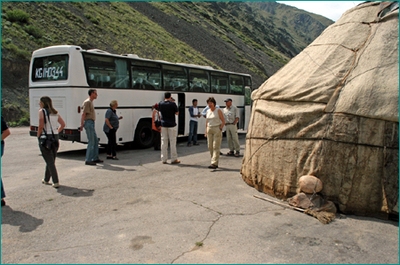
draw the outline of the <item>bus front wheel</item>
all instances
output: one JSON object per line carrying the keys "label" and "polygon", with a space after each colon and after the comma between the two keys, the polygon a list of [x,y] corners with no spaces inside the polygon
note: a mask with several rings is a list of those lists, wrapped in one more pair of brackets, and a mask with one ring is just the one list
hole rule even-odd
{"label": "bus front wheel", "polygon": [[151,124],[151,121],[140,121],[135,131],[135,136],[134,141],[136,146],[140,148],[148,148],[153,146],[154,137]]}

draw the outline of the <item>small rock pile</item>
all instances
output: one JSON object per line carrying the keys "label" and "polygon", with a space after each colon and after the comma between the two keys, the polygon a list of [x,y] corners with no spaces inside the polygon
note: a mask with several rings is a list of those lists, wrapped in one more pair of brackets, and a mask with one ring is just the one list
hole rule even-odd
{"label": "small rock pile", "polygon": [[336,214],[337,210],[336,207],[332,201],[325,200],[320,193],[322,191],[323,187],[321,180],[314,176],[310,175],[305,175],[299,178],[297,194],[287,200],[289,205],[300,208],[312,210],[316,212],[328,212]]}

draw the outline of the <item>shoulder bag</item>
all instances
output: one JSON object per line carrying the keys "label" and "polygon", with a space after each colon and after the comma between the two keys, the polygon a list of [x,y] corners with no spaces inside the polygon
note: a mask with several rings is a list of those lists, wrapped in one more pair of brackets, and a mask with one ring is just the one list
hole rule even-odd
{"label": "shoulder bag", "polygon": [[[45,124],[43,129],[44,133],[44,138],[43,135],[40,137],[40,145],[49,150],[53,148],[54,147],[58,147],[58,142],[55,137],[54,134],[50,120],[49,115],[44,109],[42,109],[44,116],[44,122]],[[47,134],[47,132],[45,128],[46,126],[46,116],[48,121],[49,122],[52,134],[51,135]]]}
{"label": "shoulder bag", "polygon": [[157,112],[157,116],[154,122],[156,127],[157,128],[161,127],[161,123],[160,114],[158,110]]}

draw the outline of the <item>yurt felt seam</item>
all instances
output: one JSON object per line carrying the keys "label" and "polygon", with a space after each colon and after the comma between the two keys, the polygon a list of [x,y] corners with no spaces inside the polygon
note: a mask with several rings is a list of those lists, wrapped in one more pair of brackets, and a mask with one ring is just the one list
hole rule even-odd
{"label": "yurt felt seam", "polygon": [[288,138],[280,137],[268,138],[252,136],[248,136],[247,138],[246,136],[246,140],[258,140],[277,141],[281,140],[294,141],[320,141],[318,140],[325,141],[331,141],[333,142],[347,144],[361,146],[377,148],[385,148],[396,150],[399,148],[395,147],[381,146],[370,144],[360,143],[341,141],[323,137],[324,138],[303,138],[305,137],[299,138],[292,138],[294,137]]}

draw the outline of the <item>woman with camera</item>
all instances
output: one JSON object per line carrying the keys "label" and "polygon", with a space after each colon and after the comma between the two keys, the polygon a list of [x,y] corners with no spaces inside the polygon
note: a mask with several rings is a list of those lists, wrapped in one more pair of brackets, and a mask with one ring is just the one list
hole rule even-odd
{"label": "woman with camera", "polygon": [[55,161],[57,153],[59,146],[59,139],[58,134],[65,128],[65,123],[61,116],[59,115],[57,110],[53,108],[51,97],[44,96],[40,98],[39,106],[40,104],[39,115],[39,124],[37,134],[39,141],[39,147],[46,164],[45,175],[43,180],[42,178],[42,183],[46,185],[51,185],[50,178],[52,178],[52,185],[55,189],[59,187],[59,182],[57,170],[55,165]]}

